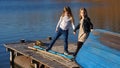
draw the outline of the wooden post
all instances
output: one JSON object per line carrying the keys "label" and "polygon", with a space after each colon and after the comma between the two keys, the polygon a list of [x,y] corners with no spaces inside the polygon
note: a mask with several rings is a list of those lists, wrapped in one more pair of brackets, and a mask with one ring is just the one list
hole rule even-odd
{"label": "wooden post", "polygon": [[35,68],[39,68],[39,64],[36,63],[34,64]]}
{"label": "wooden post", "polygon": [[33,63],[35,68],[39,68],[39,62],[38,62],[34,60],[32,60],[32,64]]}
{"label": "wooden post", "polygon": [[41,64],[40,68],[45,68],[45,65]]}
{"label": "wooden post", "polygon": [[14,61],[15,57],[14,52],[12,49],[10,52],[10,60],[11,68],[14,68]]}
{"label": "wooden post", "polygon": [[14,56],[20,56],[23,55],[17,52],[13,53],[16,55]]}

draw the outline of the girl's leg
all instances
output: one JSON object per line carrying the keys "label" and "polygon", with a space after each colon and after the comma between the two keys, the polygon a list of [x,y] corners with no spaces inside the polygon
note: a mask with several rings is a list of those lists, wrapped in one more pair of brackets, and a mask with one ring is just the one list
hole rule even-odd
{"label": "girl's leg", "polygon": [[64,40],[64,52],[67,52],[68,54],[68,30],[67,30],[63,32]]}
{"label": "girl's leg", "polygon": [[46,50],[46,51],[50,50],[56,41],[61,35],[62,33],[61,34],[61,29],[59,29],[54,38]]}
{"label": "girl's leg", "polygon": [[83,44],[83,42],[79,42],[78,40],[77,44],[77,48],[74,54],[75,58],[78,52],[82,46]]}

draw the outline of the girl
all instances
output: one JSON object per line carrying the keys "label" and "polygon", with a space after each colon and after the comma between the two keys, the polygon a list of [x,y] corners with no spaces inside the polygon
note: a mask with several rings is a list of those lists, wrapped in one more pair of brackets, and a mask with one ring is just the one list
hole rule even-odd
{"label": "girl", "polygon": [[74,20],[70,7],[64,7],[62,14],[58,23],[56,27],[56,34],[54,38],[46,50],[46,51],[50,50],[58,38],[62,35],[64,36],[64,54],[68,54],[68,33],[70,25],[71,24],[73,28],[73,31],[75,29],[74,24]]}
{"label": "girl", "polygon": [[90,20],[90,19],[87,14],[87,10],[85,8],[81,8],[80,11],[79,16],[80,14],[80,22],[79,23],[75,29],[73,33],[76,34],[76,30],[79,29],[78,40],[77,44],[77,48],[74,54],[75,58],[79,50],[82,46],[84,42],[85,42],[88,37],[91,30],[92,28],[93,30],[93,25]]}

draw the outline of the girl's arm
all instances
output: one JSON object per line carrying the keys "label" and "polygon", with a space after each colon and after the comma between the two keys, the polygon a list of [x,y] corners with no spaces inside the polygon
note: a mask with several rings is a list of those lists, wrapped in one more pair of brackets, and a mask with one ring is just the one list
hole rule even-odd
{"label": "girl's arm", "polygon": [[75,25],[72,21],[72,24],[71,22],[73,30],[75,30]]}
{"label": "girl's arm", "polygon": [[80,27],[80,23],[75,27],[74,31],[75,33],[77,29],[78,30]]}
{"label": "girl's arm", "polygon": [[88,20],[90,24],[90,29],[93,29],[93,23],[92,25],[91,21],[89,17]]}
{"label": "girl's arm", "polygon": [[75,26],[73,18],[71,16],[70,20],[71,18],[71,23],[73,30],[75,30]]}
{"label": "girl's arm", "polygon": [[90,30],[93,31],[93,23],[92,25],[91,21],[89,17],[88,19],[90,26]]}
{"label": "girl's arm", "polygon": [[58,31],[58,28],[62,20],[62,16],[61,16],[56,27],[56,31]]}

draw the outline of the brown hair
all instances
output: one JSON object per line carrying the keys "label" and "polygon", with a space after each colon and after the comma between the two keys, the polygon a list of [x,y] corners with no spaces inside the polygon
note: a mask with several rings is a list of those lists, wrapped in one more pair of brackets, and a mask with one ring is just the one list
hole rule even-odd
{"label": "brown hair", "polygon": [[68,12],[68,16],[72,18],[71,22],[74,22],[74,20],[72,12],[70,7],[69,6],[65,6],[64,8],[61,16],[63,17],[65,12],[67,11]]}
{"label": "brown hair", "polygon": [[84,12],[84,17],[87,18],[88,18],[87,10],[85,8],[81,8],[80,11],[79,16],[81,20],[82,18],[80,14],[83,9]]}

